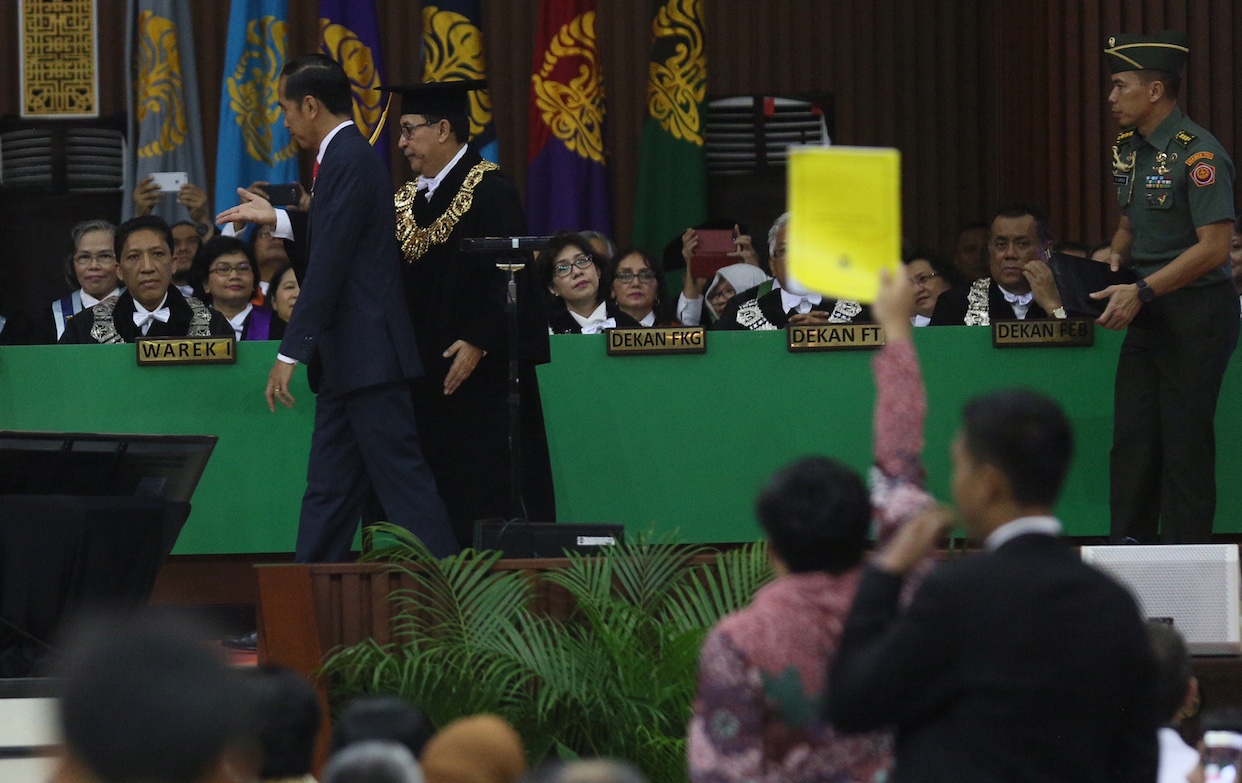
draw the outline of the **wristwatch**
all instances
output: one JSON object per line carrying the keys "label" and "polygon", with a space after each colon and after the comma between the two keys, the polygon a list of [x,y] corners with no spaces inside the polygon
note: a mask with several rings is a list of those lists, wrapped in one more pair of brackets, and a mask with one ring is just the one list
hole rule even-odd
{"label": "wristwatch", "polygon": [[1152,302],[1156,298],[1156,294],[1154,290],[1150,288],[1144,279],[1140,279],[1136,282],[1138,298],[1144,304]]}
{"label": "wristwatch", "polygon": [[1054,309],[1051,314],[1054,318],[1062,320],[1067,319],[1067,313],[1064,307],[1062,306]]}

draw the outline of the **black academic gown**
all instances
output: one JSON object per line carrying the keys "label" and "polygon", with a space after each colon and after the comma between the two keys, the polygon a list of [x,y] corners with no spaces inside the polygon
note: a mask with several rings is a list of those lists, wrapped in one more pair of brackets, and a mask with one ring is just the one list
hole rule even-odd
{"label": "black academic gown", "polygon": [[[792,315],[784,310],[780,289],[774,288],[761,296],[757,296],[763,284],[734,296],[711,328],[718,330],[752,330],[785,329]],[[840,323],[864,323],[873,321],[868,307],[863,305],[859,311]],[[832,313],[837,306],[838,300],[824,297],[819,304],[812,306],[812,310]],[[756,305],[760,317],[754,318]],[[748,312],[752,317],[746,318]]]}
{"label": "black academic gown", "polygon": [[[969,308],[968,301],[971,285],[963,285],[942,293],[938,299],[930,320],[930,326],[949,325],[963,325]],[[988,289],[989,313],[989,321],[1017,320],[1013,307],[1005,298],[999,286],[994,281],[990,281]],[[1045,319],[1051,316],[1036,303],[1032,301],[1026,314],[1025,319]]]}
{"label": "black academic gown", "polygon": [[[433,245],[420,257],[412,259],[406,249],[405,290],[426,376],[415,384],[415,409],[426,459],[431,466],[460,543],[471,543],[474,520],[507,517],[517,513],[510,501],[508,429],[509,335],[505,310],[507,274],[497,269],[495,254],[459,252],[461,240],[468,237],[517,236],[526,234],[526,223],[517,190],[499,170],[485,173],[473,192],[472,202],[443,243]],[[524,491],[529,518],[551,522],[554,517],[549,461],[533,365],[547,360],[547,321],[540,296],[525,294],[540,290],[527,273],[519,273],[520,356],[524,392],[521,411]],[[422,194],[414,195],[412,210],[418,226],[427,227],[447,211],[472,168],[482,160],[474,150],[468,150],[439,185],[430,201]],[[467,380],[450,396],[443,393],[444,381],[453,360],[442,355],[458,339],[487,351]],[[398,237],[400,241],[403,196],[415,187],[409,182],[398,196]]]}
{"label": "black academic gown", "polygon": [[[169,307],[170,315],[168,322],[153,321],[145,336],[133,322],[135,308],[132,296],[128,291],[121,294],[115,301],[107,318],[111,323],[119,339],[111,342],[133,343],[140,337],[156,338],[163,337],[185,337],[190,335],[195,306],[200,307],[209,314],[208,331],[211,336],[230,337],[235,335],[232,327],[224,316],[196,299],[188,301],[175,286],[170,286],[165,304]],[[70,320],[59,342],[67,344],[89,344],[102,342],[96,335],[92,334],[98,314],[104,312],[108,299],[98,305],[84,310]],[[110,331],[101,323],[105,332]]]}

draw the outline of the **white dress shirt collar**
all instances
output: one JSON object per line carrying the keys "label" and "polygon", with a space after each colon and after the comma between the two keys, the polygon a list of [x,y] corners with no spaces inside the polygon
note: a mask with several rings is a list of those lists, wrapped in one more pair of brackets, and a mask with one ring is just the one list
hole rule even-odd
{"label": "white dress shirt collar", "polygon": [[998,282],[997,286],[1005,300],[1012,306],[1016,318],[1024,320],[1033,300],[1033,292],[1028,292],[1025,294],[1016,294],[1009,291],[1002,287]]}
{"label": "white dress shirt collar", "polygon": [[82,304],[84,309],[94,306],[104,299],[120,295],[122,289],[119,286],[100,299],[92,296],[83,290],[79,291]]}
{"label": "white dress shirt collar", "polygon": [[469,145],[463,144],[454,157],[435,176],[430,178],[420,175],[417,180],[416,187],[418,191],[425,191],[425,197],[429,202],[448,172],[464,157]]}
{"label": "white dress shirt collar", "polygon": [[927,327],[930,323],[930,317],[918,314],[916,314],[911,316],[911,322],[914,327]]}
{"label": "white dress shirt collar", "polygon": [[985,547],[990,551],[994,551],[1007,542],[1019,536],[1032,533],[1056,536],[1060,536],[1062,528],[1058,520],[1051,516],[1030,516],[1017,518],[1006,523],[992,531],[985,540]]}
{"label": "white dress shirt collar", "polygon": [[241,341],[246,319],[253,309],[253,305],[248,303],[245,308],[233,317],[228,320],[234,331],[237,340]]}
{"label": "white dress shirt collar", "polygon": [[[608,318],[605,303],[600,303],[592,312],[589,316],[582,316],[570,309],[567,309],[572,318],[576,321],[583,330],[583,334],[592,334],[600,331],[600,325],[604,323]],[[589,327],[592,331],[586,331]]]}
{"label": "white dress shirt collar", "polygon": [[819,305],[822,301],[822,295],[815,293],[804,295],[799,295],[791,293],[785,288],[780,289],[783,312],[788,312],[795,309],[800,313],[809,312],[813,305]]}
{"label": "white dress shirt collar", "polygon": [[338,125],[326,135],[319,146],[316,157],[316,162],[321,164],[323,157],[330,142],[345,126],[353,124],[353,120],[348,120]]}
{"label": "white dress shirt collar", "polygon": [[639,323],[645,327],[651,327],[655,325],[655,315],[653,310],[647,314],[644,318],[640,319]]}

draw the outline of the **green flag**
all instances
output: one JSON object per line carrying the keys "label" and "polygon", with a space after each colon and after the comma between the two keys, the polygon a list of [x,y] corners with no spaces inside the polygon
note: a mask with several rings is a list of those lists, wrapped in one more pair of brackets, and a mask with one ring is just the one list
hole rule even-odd
{"label": "green flag", "polygon": [[634,244],[659,258],[665,245],[690,227],[706,220],[706,163],[704,141],[707,65],[703,24],[703,0],[659,0],[652,23],[653,39],[649,68],[648,115],[642,132],[633,237]]}

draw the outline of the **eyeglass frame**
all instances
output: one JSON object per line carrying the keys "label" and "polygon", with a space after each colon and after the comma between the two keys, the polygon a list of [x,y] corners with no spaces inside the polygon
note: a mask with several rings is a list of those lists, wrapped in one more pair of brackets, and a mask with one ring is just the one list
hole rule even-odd
{"label": "eyeglass frame", "polygon": [[910,278],[910,283],[916,287],[922,287],[927,285],[934,279],[941,277],[940,273],[934,271],[929,273]]}
{"label": "eyeglass frame", "polygon": [[403,140],[408,141],[411,139],[415,131],[423,127],[427,127],[436,125],[443,120],[439,120],[432,122],[425,122],[407,126],[403,124],[399,126],[400,135]]}
{"label": "eyeglass frame", "polygon": [[594,255],[588,253],[577,256],[568,262],[561,262],[555,263],[552,270],[554,277],[561,278],[571,276],[573,268],[584,270],[595,264]]}
{"label": "eyeglass frame", "polygon": [[645,268],[636,272],[629,270],[622,270],[614,273],[613,277],[615,281],[627,284],[636,279],[643,283],[653,283],[657,281],[657,276],[655,272],[649,268]]}
{"label": "eyeglass frame", "polygon": [[214,265],[208,269],[208,273],[217,275],[223,278],[229,277],[233,272],[237,272],[240,276],[248,272],[253,272],[254,268],[249,262],[243,261],[230,265]]}
{"label": "eyeglass frame", "polygon": [[117,263],[118,259],[114,251],[105,251],[102,253],[75,253],[72,257],[73,265],[85,268],[89,268],[92,262],[98,261],[105,266],[109,260],[113,263]]}

